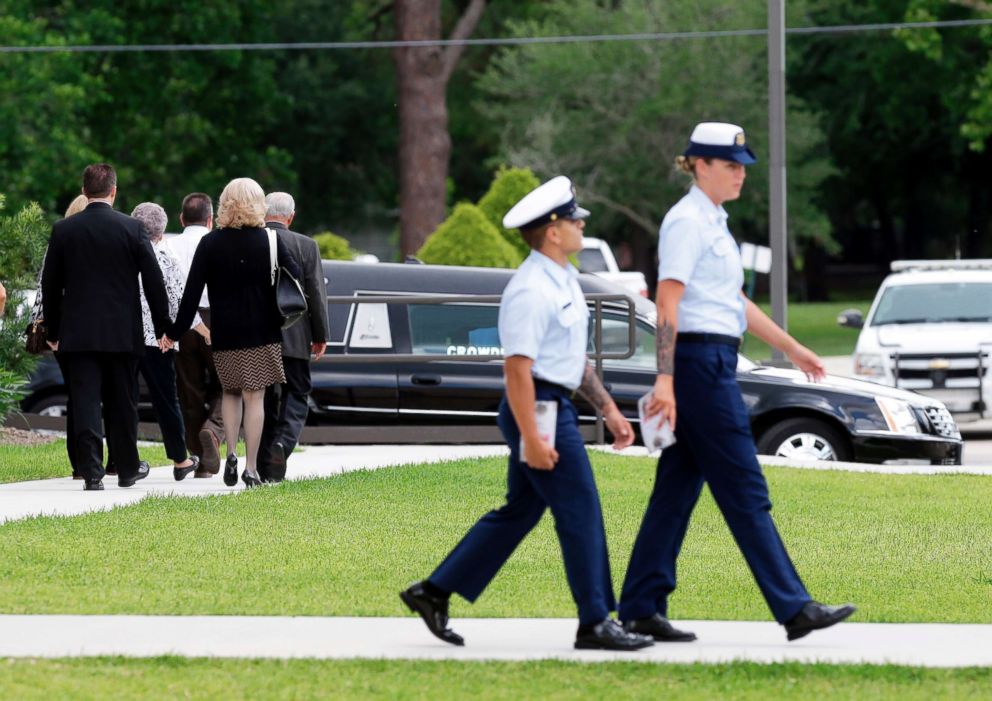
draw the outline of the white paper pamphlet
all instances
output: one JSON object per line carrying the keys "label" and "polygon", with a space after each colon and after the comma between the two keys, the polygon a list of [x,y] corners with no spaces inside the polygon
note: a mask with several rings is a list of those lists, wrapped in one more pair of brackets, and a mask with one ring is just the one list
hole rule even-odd
{"label": "white paper pamphlet", "polygon": [[[558,402],[553,400],[539,400],[535,402],[535,415],[538,433],[541,439],[554,448],[555,442]],[[524,438],[521,434],[519,449],[519,458],[521,462],[525,462]]]}
{"label": "white paper pamphlet", "polygon": [[668,421],[661,422],[663,416],[660,412],[652,416],[647,416],[646,411],[648,403],[653,396],[653,392],[649,392],[638,399],[638,410],[640,422],[641,435],[645,445],[650,452],[661,451],[675,443],[676,439]]}

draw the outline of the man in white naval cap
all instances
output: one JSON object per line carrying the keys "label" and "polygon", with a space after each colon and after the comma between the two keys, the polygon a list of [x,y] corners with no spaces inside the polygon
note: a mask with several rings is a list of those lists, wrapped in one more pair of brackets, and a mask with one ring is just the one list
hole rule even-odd
{"label": "man in white naval cap", "polygon": [[455,592],[471,602],[479,596],[525,536],[535,527],[548,507],[552,510],[569,584],[578,607],[579,625],[574,647],[582,649],[636,650],[653,644],[651,637],[628,632],[609,616],[615,604],[599,497],[578,425],[577,412],[571,400],[576,390],[603,412],[617,450],[631,445],[634,432],[604,388],[586,355],[589,311],[578,281],[578,271],[568,262],[568,256],[581,250],[586,210],[577,205],[570,179],[559,175],[529,193],[504,216],[506,228],[518,228],[532,250],[504,290],[499,312],[499,334],[506,358],[504,370],[506,393],[499,410],[498,425],[510,449],[506,503],[481,518],[428,579],[418,582],[399,595],[409,608],[421,616],[432,633],[450,644],[463,645],[463,638],[447,627],[449,596]]}

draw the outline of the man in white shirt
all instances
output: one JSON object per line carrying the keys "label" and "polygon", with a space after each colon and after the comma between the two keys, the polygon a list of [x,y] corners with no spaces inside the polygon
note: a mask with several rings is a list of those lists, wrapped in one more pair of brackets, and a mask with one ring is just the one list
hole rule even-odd
{"label": "man in white shirt", "polygon": [[[221,388],[216,372],[209,343],[196,331],[191,330],[181,337],[176,358],[177,387],[185,428],[187,446],[190,452],[202,458],[194,477],[205,478],[218,473],[220,468],[219,443],[223,434],[221,414]],[[169,240],[169,245],[179,262],[185,282],[199,242],[213,227],[213,210],[211,198],[203,193],[195,192],[184,197],[180,219],[185,231]],[[208,291],[205,287],[199,306],[199,313],[205,325],[210,328],[210,320]]]}

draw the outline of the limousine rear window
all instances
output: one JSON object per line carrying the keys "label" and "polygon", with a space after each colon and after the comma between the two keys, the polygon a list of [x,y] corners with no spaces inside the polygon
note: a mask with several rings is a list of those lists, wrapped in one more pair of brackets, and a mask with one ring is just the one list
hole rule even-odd
{"label": "limousine rear window", "polygon": [[494,305],[464,304],[408,305],[412,354],[478,355],[503,355],[503,350],[499,342],[497,323],[498,319],[498,307]]}
{"label": "limousine rear window", "polygon": [[388,349],[393,347],[387,305],[376,303],[360,303],[355,306],[355,317],[350,336],[349,348]]}

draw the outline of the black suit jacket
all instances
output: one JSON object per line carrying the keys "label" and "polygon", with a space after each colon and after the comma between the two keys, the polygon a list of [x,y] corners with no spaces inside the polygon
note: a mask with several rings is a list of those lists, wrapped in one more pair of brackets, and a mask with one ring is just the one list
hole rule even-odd
{"label": "black suit jacket", "polygon": [[312,238],[292,231],[280,222],[266,222],[266,227],[275,230],[279,239],[284,242],[300,270],[299,281],[307,299],[308,309],[307,316],[283,331],[283,356],[307,360],[310,358],[311,342],[323,343],[327,341],[328,331],[326,292],[325,282],[318,245]]}
{"label": "black suit jacket", "polygon": [[49,340],[58,341],[60,352],[121,352],[139,355],[144,354],[144,345],[138,274],[142,276],[156,335],[160,336],[170,322],[167,297],[163,277],[150,242],[140,222],[113,209],[109,204],[94,201],[82,212],[54,223],[42,277],[43,305]]}

